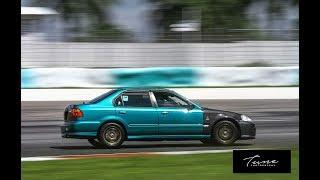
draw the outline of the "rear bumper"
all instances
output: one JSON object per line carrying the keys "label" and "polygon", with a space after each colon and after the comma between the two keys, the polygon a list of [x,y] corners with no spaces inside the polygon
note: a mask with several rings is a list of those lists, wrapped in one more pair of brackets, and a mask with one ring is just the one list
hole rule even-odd
{"label": "rear bumper", "polygon": [[240,128],[240,132],[241,134],[239,140],[255,139],[256,137],[256,128],[254,123],[253,122],[241,121],[239,122]]}
{"label": "rear bumper", "polygon": [[70,122],[66,123],[66,121],[61,127],[60,125],[61,136],[64,138],[71,138],[82,139],[95,138],[97,136],[97,132],[95,130],[94,132],[88,131],[83,131],[79,130],[79,124]]}

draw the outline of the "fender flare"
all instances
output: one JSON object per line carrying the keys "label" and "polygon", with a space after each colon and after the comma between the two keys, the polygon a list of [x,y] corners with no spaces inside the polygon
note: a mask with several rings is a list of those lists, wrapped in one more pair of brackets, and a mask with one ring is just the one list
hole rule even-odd
{"label": "fender flare", "polygon": [[97,133],[100,132],[101,127],[106,124],[109,123],[116,123],[120,125],[123,129],[125,132],[125,137],[127,138],[128,135],[127,130],[127,125],[122,119],[116,118],[110,118],[103,120],[100,124],[99,129],[98,127]]}

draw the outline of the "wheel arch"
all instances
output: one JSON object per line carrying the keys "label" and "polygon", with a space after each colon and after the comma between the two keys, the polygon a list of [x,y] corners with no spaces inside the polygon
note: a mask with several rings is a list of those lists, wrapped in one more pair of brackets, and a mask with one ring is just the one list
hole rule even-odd
{"label": "wheel arch", "polygon": [[[123,129],[125,133],[125,139],[127,139],[128,133],[127,134],[127,129],[125,125],[122,121],[115,119],[109,119],[100,124],[99,129],[98,127],[97,133],[100,132],[100,131],[102,127],[103,126],[108,123],[115,123],[120,125]],[[97,135],[98,137],[98,134]]]}
{"label": "wheel arch", "polygon": [[213,133],[214,128],[218,122],[225,121],[229,121],[231,122],[236,126],[239,133],[238,135],[240,138],[241,134],[241,129],[238,121],[233,118],[229,117],[223,117],[219,119],[214,122],[211,128],[211,133]]}

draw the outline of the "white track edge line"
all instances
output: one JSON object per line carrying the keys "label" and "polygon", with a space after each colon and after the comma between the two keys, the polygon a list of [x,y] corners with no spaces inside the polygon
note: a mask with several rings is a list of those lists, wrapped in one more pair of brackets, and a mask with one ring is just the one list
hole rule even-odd
{"label": "white track edge line", "polygon": [[[262,149],[260,148],[254,148],[252,149],[234,149],[216,150],[203,150],[185,151],[178,151],[160,152],[145,152],[127,153],[122,153],[104,154],[107,155],[113,155],[115,156],[123,154],[135,154],[139,155],[140,154],[145,154],[164,155],[183,155],[196,154],[215,153],[224,153],[231,152],[234,150],[249,150]],[[21,162],[41,161],[58,160],[65,160],[74,158],[71,156],[78,156],[76,155],[65,155],[70,157],[56,156],[46,156],[28,157],[23,157],[21,158]],[[97,155],[105,155],[103,154],[88,154],[83,156],[89,157],[93,157]]]}

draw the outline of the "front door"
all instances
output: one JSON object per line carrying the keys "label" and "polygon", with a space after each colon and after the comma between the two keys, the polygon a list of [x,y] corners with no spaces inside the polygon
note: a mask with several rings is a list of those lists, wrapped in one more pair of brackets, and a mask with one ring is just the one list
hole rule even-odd
{"label": "front door", "polygon": [[159,134],[162,135],[201,135],[203,132],[203,114],[201,110],[196,108],[190,109],[190,103],[182,98],[172,93],[164,91],[154,91],[153,93],[155,97],[157,104],[157,110],[159,118]]}

